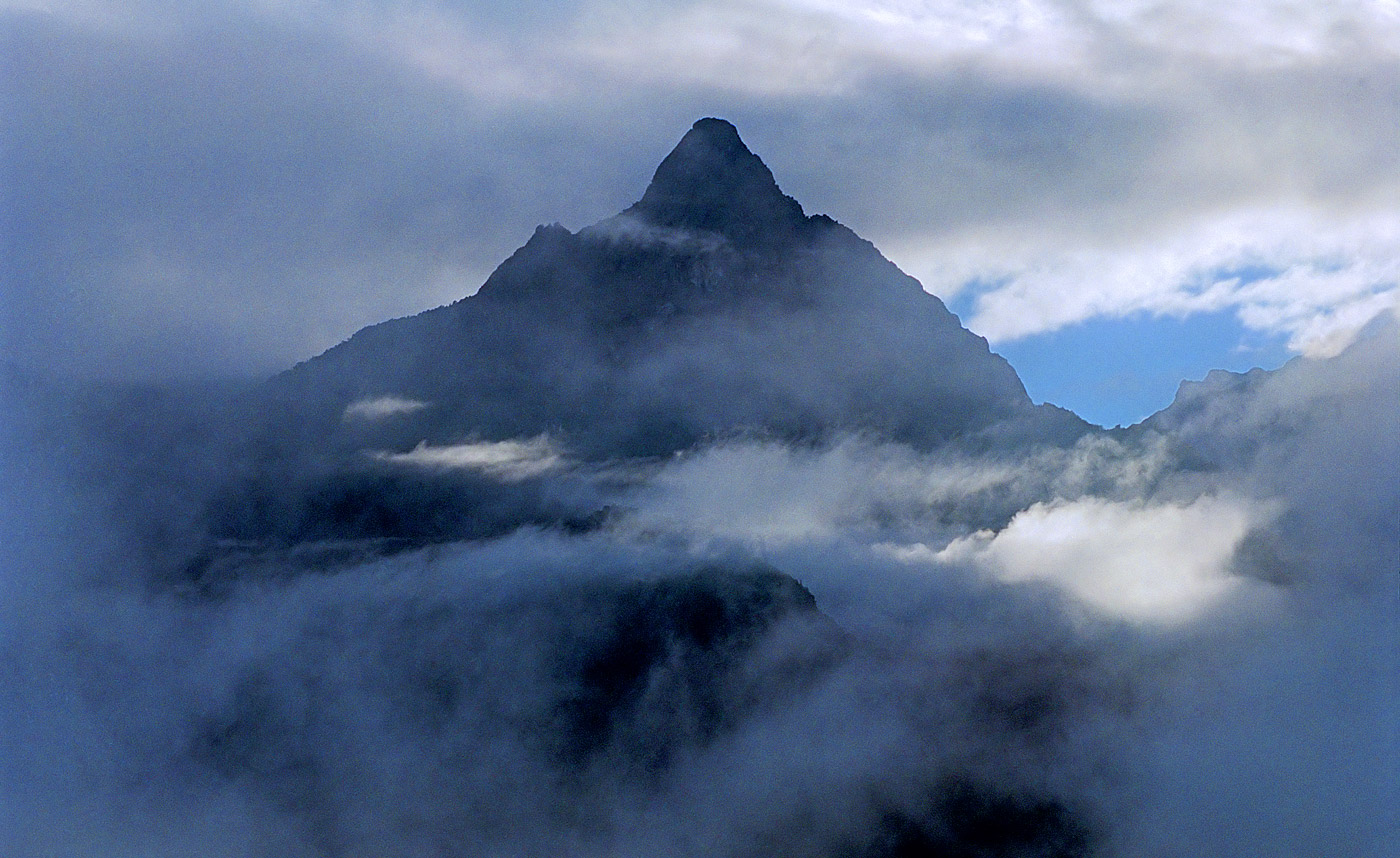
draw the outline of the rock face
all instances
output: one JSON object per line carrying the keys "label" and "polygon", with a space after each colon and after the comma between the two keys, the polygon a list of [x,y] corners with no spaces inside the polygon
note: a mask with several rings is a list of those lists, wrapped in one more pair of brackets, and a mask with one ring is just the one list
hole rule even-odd
{"label": "rock face", "polygon": [[[302,431],[333,448],[407,449],[415,444],[536,436],[543,433],[584,459],[660,455],[687,448],[706,439],[744,431],[808,440],[841,430],[860,430],[926,447],[1004,426],[1061,441],[1088,427],[1065,411],[1032,405],[1013,369],[934,298],[851,230],[822,215],[807,216],[725,120],[701,119],[662,162],[641,199],[619,215],[574,233],[558,225],[542,227],[491,275],[477,295],[415,316],[376,325],[272,381],[276,412],[295,415]],[[424,404],[424,408],[374,423],[343,421],[347,406],[385,396]]]}
{"label": "rock face", "polygon": [[[556,739],[559,760],[576,769],[605,757],[654,773],[666,769],[677,750],[706,745],[758,710],[776,705],[823,675],[843,655],[843,632],[817,609],[814,597],[802,584],[775,569],[712,568],[641,582],[581,588],[560,600],[571,618],[586,617],[592,628],[566,634],[554,660],[566,693],[554,708],[548,733]],[[771,633],[780,622],[801,623],[804,634],[775,646]],[[755,660],[755,650],[767,644],[773,651]]]}

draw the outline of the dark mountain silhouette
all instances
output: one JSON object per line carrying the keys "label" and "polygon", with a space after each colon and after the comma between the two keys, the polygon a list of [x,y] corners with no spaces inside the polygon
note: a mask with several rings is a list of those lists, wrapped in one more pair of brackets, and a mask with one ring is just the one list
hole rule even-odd
{"label": "dark mountain silhouette", "polygon": [[[375,325],[273,380],[274,414],[295,416],[301,431],[323,449],[398,449],[479,439],[549,436],[576,456],[595,459],[668,454],[735,431],[811,440],[842,430],[864,431],[925,447],[989,432],[1063,441],[1087,430],[1087,425],[1062,409],[1033,406],[1013,369],[922,287],[850,230],[824,215],[807,216],[796,201],[782,193],[769,170],[723,119],[701,119],[662,162],[641,199],[619,215],[574,233],[559,225],[543,226],[490,276],[477,295],[418,315]],[[376,423],[344,421],[345,409],[357,401],[393,396],[426,406]]]}

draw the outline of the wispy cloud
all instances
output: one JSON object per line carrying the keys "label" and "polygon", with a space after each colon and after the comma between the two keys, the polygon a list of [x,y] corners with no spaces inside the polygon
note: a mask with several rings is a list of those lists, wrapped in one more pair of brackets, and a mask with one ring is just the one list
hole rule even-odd
{"label": "wispy cloud", "polygon": [[975,299],[969,325],[995,342],[1020,338],[1096,318],[1121,318],[1143,313],[1178,317],[1231,310],[1248,329],[1287,336],[1291,348],[1303,354],[1326,355],[1338,353],[1362,327],[1400,301],[1400,221],[1393,212],[1346,219],[1307,211],[1273,210],[1217,215],[1153,243],[1065,251],[1044,247],[1029,250],[1020,260],[993,260],[987,248],[972,251],[977,259],[962,261],[961,275],[985,278],[987,285],[973,285]]}
{"label": "wispy cloud", "polygon": [[359,400],[347,406],[343,415],[346,420],[377,420],[394,416],[412,414],[429,407],[429,403],[417,400],[393,396],[384,396]]}
{"label": "wispy cloud", "polygon": [[420,444],[409,452],[395,453],[371,451],[371,457],[388,463],[434,469],[465,469],[477,471],[509,481],[525,480],[558,469],[564,462],[563,457],[545,435],[533,439],[490,442],[475,442],[437,446]]}

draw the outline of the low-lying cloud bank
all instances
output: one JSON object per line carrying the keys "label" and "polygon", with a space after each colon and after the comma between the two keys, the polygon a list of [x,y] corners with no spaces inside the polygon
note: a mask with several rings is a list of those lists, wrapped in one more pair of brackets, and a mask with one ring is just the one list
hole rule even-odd
{"label": "low-lying cloud bank", "polygon": [[[854,434],[803,445],[729,438],[662,460],[577,463],[547,438],[481,441],[365,458],[384,472],[460,479],[454,515],[494,514],[504,535],[421,547],[328,538],[208,541],[198,488],[176,457],[132,456],[174,443],[152,432],[179,420],[130,421],[56,430],[16,403],[3,448],[3,587],[0,608],[0,761],[6,792],[2,839],[13,854],[333,856],[439,854],[880,856],[914,854],[1074,856],[1386,854],[1400,829],[1396,575],[1400,573],[1400,336],[1384,326],[1336,358],[1185,386],[1174,407],[1134,430],[1087,435],[1071,446],[925,451]],[[416,403],[382,400],[345,419],[388,420]],[[122,481],[83,480],[119,461]]]}

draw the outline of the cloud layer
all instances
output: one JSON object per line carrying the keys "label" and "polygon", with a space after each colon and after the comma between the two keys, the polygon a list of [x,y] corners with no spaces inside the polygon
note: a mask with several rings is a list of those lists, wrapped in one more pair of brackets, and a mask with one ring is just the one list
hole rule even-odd
{"label": "cloud layer", "polygon": [[972,328],[998,342],[1101,317],[1234,311],[1247,328],[1283,335],[1297,352],[1334,354],[1362,324],[1395,303],[1399,19],[1390,3],[1306,4],[943,4],[783,2],[534,5],[511,17],[474,3],[270,4],[231,2],[199,7],[145,0],[117,11],[102,3],[9,4],[2,14],[13,120],[5,156],[10,192],[4,335],[16,360],[45,363],[62,353],[78,375],[265,373],[325,349],[363,325],[468,295],[537,223],[560,220],[576,228],[616,212],[639,195],[651,168],[690,120],[711,113],[735,119],[790,194],[856,228],[937,294],[968,301]]}
{"label": "cloud layer", "polygon": [[[206,389],[187,399],[78,390],[67,399],[12,383],[3,469],[0,761],[8,791],[4,838],[21,851],[305,856],[530,853],[589,855],[888,855],[916,847],[1075,856],[1284,854],[1296,850],[1384,856],[1396,829],[1396,629],[1397,343],[1393,322],[1332,359],[1184,386],[1176,406],[1131,432],[1093,433],[1072,444],[922,450],[852,434],[805,446],[734,438],[670,458],[577,463],[542,437],[425,448],[378,462],[410,482],[426,469],[454,482],[463,505],[435,511],[505,522],[495,534],[411,550],[384,540],[214,538],[199,514],[204,486],[238,476],[238,457],[201,456],[189,413],[223,421]],[[585,526],[573,520],[578,504],[602,513]]]}

